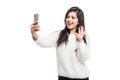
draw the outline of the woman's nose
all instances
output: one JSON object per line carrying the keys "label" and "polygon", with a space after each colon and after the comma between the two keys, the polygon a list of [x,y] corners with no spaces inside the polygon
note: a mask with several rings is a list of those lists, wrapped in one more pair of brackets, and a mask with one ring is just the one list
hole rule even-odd
{"label": "woman's nose", "polygon": [[73,19],[69,18],[68,17],[68,21],[71,21]]}

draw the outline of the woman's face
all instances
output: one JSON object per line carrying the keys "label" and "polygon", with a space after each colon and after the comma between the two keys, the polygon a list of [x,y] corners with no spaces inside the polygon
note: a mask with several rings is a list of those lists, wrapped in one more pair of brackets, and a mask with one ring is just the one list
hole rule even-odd
{"label": "woman's face", "polygon": [[66,24],[68,29],[72,30],[76,30],[78,24],[78,20],[76,12],[72,12],[74,11],[70,12],[69,12],[66,18]]}

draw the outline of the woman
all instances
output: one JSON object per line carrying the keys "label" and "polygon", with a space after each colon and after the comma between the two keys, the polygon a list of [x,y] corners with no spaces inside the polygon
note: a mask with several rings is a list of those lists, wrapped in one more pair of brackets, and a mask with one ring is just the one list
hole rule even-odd
{"label": "woman", "polygon": [[58,76],[58,80],[89,80],[89,71],[85,64],[85,61],[89,58],[90,54],[89,47],[89,42],[88,37],[85,33],[84,16],[83,11],[77,7],[71,7],[67,12],[65,16],[65,21],[64,19],[65,24],[65,28],[63,30],[57,31],[54,32],[47,37],[45,38],[43,38],[37,35],[36,31],[39,31],[39,25],[35,24],[37,23],[37,21],[32,24],[31,27],[31,31],[33,39],[39,46],[44,47],[56,47],[57,57],[57,62]]}

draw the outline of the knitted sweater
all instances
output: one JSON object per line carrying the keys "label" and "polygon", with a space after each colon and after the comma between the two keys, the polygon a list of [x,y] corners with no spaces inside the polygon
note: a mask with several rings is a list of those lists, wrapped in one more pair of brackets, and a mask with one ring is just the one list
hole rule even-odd
{"label": "knitted sweater", "polygon": [[59,47],[57,47],[57,43],[56,42],[58,39],[60,31],[56,31],[52,33],[49,36],[45,37],[44,38],[39,36],[39,37],[35,42],[41,47],[56,47],[57,59],[57,64],[58,74],[59,76],[63,76],[71,78],[85,78],[89,76],[89,71],[85,64],[85,61],[89,58],[90,54],[89,48],[90,48],[88,36],[86,34],[86,38],[87,44],[85,43],[83,42],[85,41],[79,42],[76,40],[76,36],[73,34],[71,34],[69,35],[67,44],[66,46],[63,42]]}

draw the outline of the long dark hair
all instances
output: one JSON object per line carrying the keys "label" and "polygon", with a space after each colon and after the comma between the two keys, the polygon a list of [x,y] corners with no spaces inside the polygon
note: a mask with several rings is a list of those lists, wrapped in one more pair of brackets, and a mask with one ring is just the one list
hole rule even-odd
{"label": "long dark hair", "polygon": [[[66,23],[66,19],[69,13],[73,11],[74,12],[76,12],[78,20],[78,23],[80,24],[77,25],[76,32],[78,32],[78,27],[84,26],[83,27],[85,31],[84,18],[84,14],[82,10],[78,7],[71,7],[67,12],[64,19],[65,27],[61,32],[60,31],[59,37],[57,41],[57,46],[58,46],[62,43],[63,43],[67,44],[68,40],[68,37],[70,33],[70,31],[67,27]],[[83,39],[86,44],[85,34],[83,38]]]}

